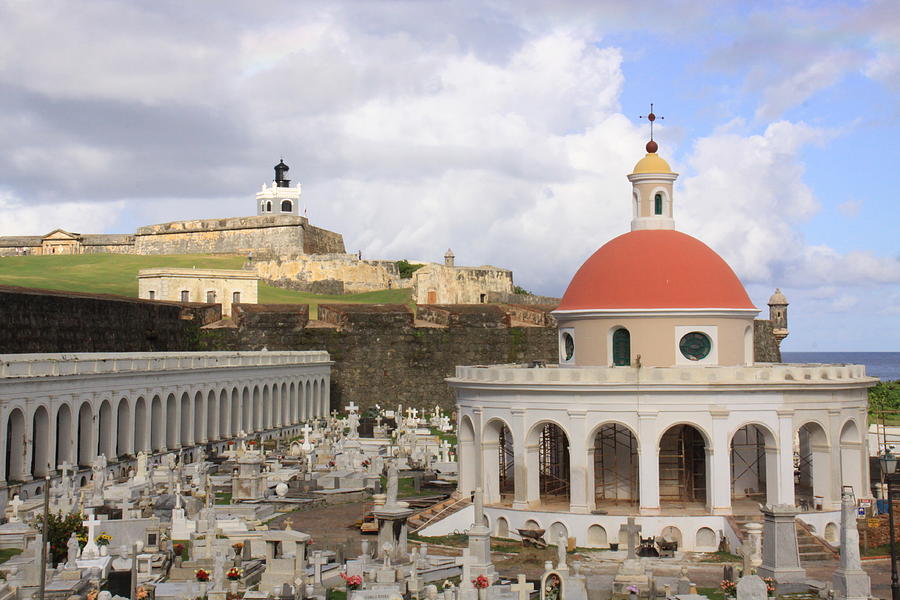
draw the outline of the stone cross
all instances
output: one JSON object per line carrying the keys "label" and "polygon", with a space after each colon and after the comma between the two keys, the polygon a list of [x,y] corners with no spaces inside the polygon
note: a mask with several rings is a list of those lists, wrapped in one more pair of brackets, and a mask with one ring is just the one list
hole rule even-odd
{"label": "stone cross", "polygon": [[349,405],[344,407],[346,411],[350,414],[356,414],[358,411],[359,407],[355,405],[355,404],[352,400]]}
{"label": "stone cross", "polygon": [[314,580],[317,585],[322,585],[322,567],[328,563],[328,559],[324,556],[322,551],[318,550],[313,553],[310,561],[314,566],[315,571]]}
{"label": "stone cross", "polygon": [[13,498],[9,503],[9,504],[12,509],[12,515],[8,521],[14,523],[20,521],[19,516],[19,508],[25,503],[20,498],[19,494],[15,494]]}
{"label": "stone cross", "polygon": [[636,551],[637,541],[636,539],[642,528],[641,525],[635,523],[634,517],[628,517],[627,524],[621,527],[627,532],[627,559],[636,559]]}
{"label": "stone cross", "polygon": [[449,456],[451,445],[447,440],[443,440],[440,445],[441,458],[442,462],[449,462]]}
{"label": "stone cross", "polygon": [[518,574],[518,583],[510,585],[510,590],[518,595],[518,600],[530,600],[531,591],[534,591],[534,585],[526,581],[526,576],[523,574]]}
{"label": "stone cross", "polygon": [[87,520],[82,523],[88,529],[87,536],[87,541],[85,546],[82,550],[82,558],[96,558],[99,554],[99,549],[95,542],[97,535],[96,530],[100,523],[95,514],[90,514]]}
{"label": "stone cross", "polygon": [[121,506],[122,515],[121,519],[126,519],[130,518],[131,503],[128,497],[127,493],[123,494]]}
{"label": "stone cross", "polygon": [[752,570],[752,561],[755,550],[753,541],[746,528],[744,531],[744,536],[740,547],[737,552],[742,558],[742,576],[747,576],[751,574]]}

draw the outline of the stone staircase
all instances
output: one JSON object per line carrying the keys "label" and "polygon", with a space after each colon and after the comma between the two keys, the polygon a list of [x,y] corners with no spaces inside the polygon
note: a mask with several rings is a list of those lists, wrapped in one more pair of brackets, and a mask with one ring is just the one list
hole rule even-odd
{"label": "stone staircase", "polygon": [[460,498],[458,492],[454,492],[450,497],[427,508],[415,514],[408,519],[408,527],[410,532],[416,532],[430,524],[436,522],[453,514],[471,504],[470,497]]}
{"label": "stone staircase", "polygon": [[[839,557],[838,552],[825,542],[812,533],[807,526],[798,519],[795,524],[797,534],[798,548],[801,562],[804,566],[811,562],[818,562],[834,560]],[[763,518],[761,514],[753,514],[728,517],[730,522],[740,538],[743,538],[743,526],[750,522],[757,522],[762,524]]]}

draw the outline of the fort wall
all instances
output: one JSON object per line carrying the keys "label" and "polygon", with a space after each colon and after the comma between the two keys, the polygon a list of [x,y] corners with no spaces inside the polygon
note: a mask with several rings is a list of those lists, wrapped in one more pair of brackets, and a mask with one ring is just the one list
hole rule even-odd
{"label": "fort wall", "polygon": [[512,271],[491,266],[473,267],[462,267],[443,265],[435,263],[427,263],[412,274],[412,286],[415,291],[414,299],[417,304],[468,304],[487,303],[489,292],[513,293],[513,280]]}
{"label": "fort wall", "polygon": [[356,254],[311,254],[287,259],[276,258],[254,261],[254,265],[260,278],[275,286],[315,293],[334,294],[369,292],[399,287],[400,279],[399,272],[395,263],[391,261],[360,261]]}
{"label": "fort wall", "polygon": [[[222,320],[219,304],[188,304],[0,286],[0,353],[244,350],[327,350],[335,361],[331,384],[332,407],[343,406],[350,400],[365,408],[374,404],[435,405],[452,411],[455,398],[443,379],[454,375],[456,365],[483,365],[545,361],[551,364],[557,362],[558,340],[554,320],[545,308],[530,306],[419,306],[415,315],[406,305],[329,304],[319,306],[319,321],[310,321],[307,305],[233,305],[232,320]],[[756,321],[756,361],[774,362],[780,359],[769,321]]]}

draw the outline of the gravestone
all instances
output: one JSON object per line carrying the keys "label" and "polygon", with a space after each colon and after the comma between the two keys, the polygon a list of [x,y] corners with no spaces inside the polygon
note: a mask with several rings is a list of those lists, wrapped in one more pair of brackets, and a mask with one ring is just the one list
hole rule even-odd
{"label": "gravestone", "polygon": [[847,489],[842,493],[841,512],[841,541],[840,566],[834,573],[832,579],[832,585],[837,598],[852,600],[863,600],[871,596],[871,583],[868,574],[862,569],[859,551],[859,536],[856,521],[856,503],[852,490]]}
{"label": "gravestone", "polygon": [[764,580],[760,577],[756,575],[745,575],[737,582],[736,591],[736,596],[737,600],[766,600],[768,595],[767,590],[767,586]]}
{"label": "gravestone", "polygon": [[762,563],[757,571],[762,578],[772,577],[780,584],[803,583],[806,579],[806,573],[800,562],[796,532],[795,517],[800,511],[794,506],[783,504],[779,505],[766,505],[762,507],[764,519],[763,551]]}

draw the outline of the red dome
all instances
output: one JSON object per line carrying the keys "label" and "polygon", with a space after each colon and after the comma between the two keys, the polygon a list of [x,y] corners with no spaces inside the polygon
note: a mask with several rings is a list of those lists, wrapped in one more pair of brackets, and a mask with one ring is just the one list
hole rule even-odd
{"label": "red dome", "polygon": [[557,310],[650,309],[755,309],[739,279],[725,261],[701,241],[683,233],[672,230],[636,230],[617,237],[600,248],[583,264],[571,281]]}

